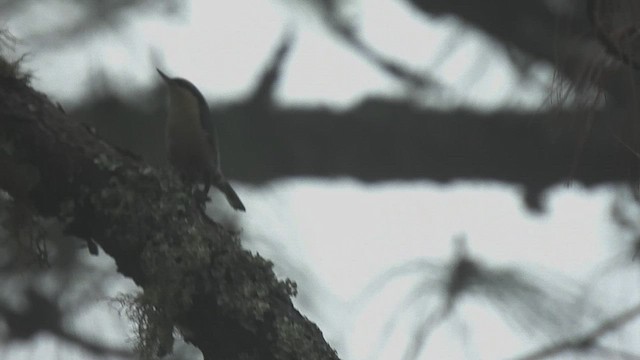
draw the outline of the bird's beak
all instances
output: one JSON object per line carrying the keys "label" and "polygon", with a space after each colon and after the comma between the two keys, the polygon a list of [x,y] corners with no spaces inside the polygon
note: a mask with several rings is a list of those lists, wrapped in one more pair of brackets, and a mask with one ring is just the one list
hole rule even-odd
{"label": "bird's beak", "polygon": [[171,79],[170,77],[169,77],[160,70],[157,68],[156,67],[157,72],[158,72],[165,82],[169,83]]}

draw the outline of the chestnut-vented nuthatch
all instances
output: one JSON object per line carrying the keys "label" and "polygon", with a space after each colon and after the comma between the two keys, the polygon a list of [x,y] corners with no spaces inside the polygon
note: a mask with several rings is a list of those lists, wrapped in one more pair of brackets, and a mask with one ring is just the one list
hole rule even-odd
{"label": "chestnut-vented nuthatch", "polygon": [[182,78],[171,78],[158,69],[156,69],[168,86],[169,90],[169,99],[168,114],[166,126],[166,139],[169,161],[187,183],[191,184],[203,182],[205,186],[203,192],[205,200],[211,185],[217,187],[225,196],[230,205],[236,210],[245,211],[245,207],[236,193],[225,178],[221,169],[220,156],[216,131],[208,106],[202,94],[191,82]]}

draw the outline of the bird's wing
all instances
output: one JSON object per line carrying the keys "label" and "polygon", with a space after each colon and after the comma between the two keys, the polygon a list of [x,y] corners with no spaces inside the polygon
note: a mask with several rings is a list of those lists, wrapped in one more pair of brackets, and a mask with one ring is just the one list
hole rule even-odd
{"label": "bird's wing", "polygon": [[201,116],[201,126],[206,136],[206,138],[210,146],[213,153],[213,157],[215,162],[214,166],[220,169],[220,159],[217,135],[214,120],[211,116],[210,110],[204,97],[194,84],[187,80],[180,78],[175,80],[181,82],[181,85],[190,89],[192,93],[196,96],[200,113],[204,116]]}

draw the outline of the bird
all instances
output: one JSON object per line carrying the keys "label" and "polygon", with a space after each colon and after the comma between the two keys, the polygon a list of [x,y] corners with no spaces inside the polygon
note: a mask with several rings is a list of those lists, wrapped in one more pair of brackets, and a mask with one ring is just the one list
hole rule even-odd
{"label": "bird", "polygon": [[157,71],[169,88],[166,128],[166,143],[169,163],[181,176],[186,183],[191,184],[204,183],[204,188],[198,199],[203,206],[206,201],[208,193],[212,185],[219,189],[225,196],[231,207],[238,211],[246,211],[245,207],[239,197],[223,174],[221,166],[217,135],[214,120],[211,115],[207,104],[203,96],[194,84],[183,78],[171,78],[156,67]]}

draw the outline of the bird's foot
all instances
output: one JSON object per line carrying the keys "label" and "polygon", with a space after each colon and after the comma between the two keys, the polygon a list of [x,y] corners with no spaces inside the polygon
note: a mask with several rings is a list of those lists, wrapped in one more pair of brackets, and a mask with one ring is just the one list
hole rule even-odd
{"label": "bird's foot", "polygon": [[203,190],[196,189],[195,193],[194,191],[194,196],[197,203],[202,209],[204,209],[207,202],[211,200],[211,199],[208,195],[208,193]]}

